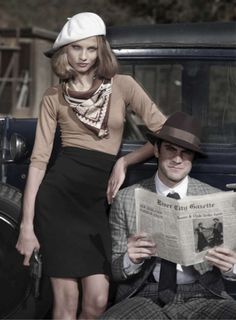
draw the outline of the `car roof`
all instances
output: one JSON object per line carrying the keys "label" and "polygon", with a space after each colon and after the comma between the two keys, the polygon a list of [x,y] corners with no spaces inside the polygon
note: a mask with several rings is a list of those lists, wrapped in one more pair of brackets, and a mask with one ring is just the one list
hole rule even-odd
{"label": "car roof", "polygon": [[[107,37],[112,48],[116,49],[123,48],[172,48],[182,48],[186,47],[193,48],[201,47],[210,48],[236,48],[236,22],[204,22],[200,23],[174,23],[158,24],[138,25],[112,26],[107,28]],[[56,40],[57,32],[51,31],[37,27],[32,27],[30,28],[15,29],[1,28],[0,31],[0,36],[5,37],[16,37],[17,35],[23,38],[26,37],[35,37],[47,39],[52,41]]]}
{"label": "car roof", "polygon": [[144,47],[153,48],[165,48],[170,47],[179,48],[190,47],[194,48],[198,47],[213,48],[236,48],[236,22],[204,22],[200,23],[176,23],[160,24],[128,26],[115,26],[107,28],[107,36],[112,48],[146,48]]}

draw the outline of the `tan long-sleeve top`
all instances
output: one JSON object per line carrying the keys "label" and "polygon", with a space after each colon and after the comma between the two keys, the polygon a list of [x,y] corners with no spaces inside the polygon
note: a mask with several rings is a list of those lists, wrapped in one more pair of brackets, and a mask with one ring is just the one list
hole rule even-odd
{"label": "tan long-sleeve top", "polygon": [[73,110],[64,99],[61,85],[57,85],[49,88],[46,92],[42,100],[37,126],[34,146],[31,158],[31,166],[41,169],[46,169],[52,150],[55,132],[58,123],[59,124],[62,143],[63,147],[68,146],[77,147],[104,152],[109,154],[116,155],[119,149],[122,139],[126,110],[127,106],[130,106],[132,110],[140,116],[146,125],[151,131],[155,132],[159,131],[166,118],[141,87],[132,77],[125,75],[116,75],[113,79],[108,124],[109,132],[109,136],[101,139],[95,135],[92,131],[85,127],[81,121],[77,117]]}

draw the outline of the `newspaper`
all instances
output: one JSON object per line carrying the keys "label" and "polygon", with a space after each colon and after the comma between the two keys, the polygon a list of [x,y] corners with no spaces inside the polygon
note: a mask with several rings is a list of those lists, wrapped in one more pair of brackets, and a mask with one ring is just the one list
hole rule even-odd
{"label": "newspaper", "polygon": [[136,218],[137,232],[147,232],[155,242],[157,247],[156,255],[176,263],[186,266],[202,262],[206,253],[209,248],[220,245],[236,250],[236,192],[226,191],[228,192],[221,192],[199,196],[189,196],[183,199],[177,200],[159,195],[145,189],[137,188],[135,192]]}

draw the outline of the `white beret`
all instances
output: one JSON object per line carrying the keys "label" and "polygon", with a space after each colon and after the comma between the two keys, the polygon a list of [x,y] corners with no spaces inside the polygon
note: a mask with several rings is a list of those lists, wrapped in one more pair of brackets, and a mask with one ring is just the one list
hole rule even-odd
{"label": "white beret", "polygon": [[44,53],[48,57],[50,57],[61,47],[76,41],[84,39],[90,37],[100,35],[106,35],[106,29],[104,21],[100,18],[97,14],[89,12],[85,12],[74,15],[73,17],[69,18],[58,35],[54,43],[52,48]]}

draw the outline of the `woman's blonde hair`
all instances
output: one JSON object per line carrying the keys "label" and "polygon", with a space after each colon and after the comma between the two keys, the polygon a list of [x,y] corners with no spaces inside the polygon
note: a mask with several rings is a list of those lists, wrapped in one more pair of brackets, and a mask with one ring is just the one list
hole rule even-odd
{"label": "woman's blonde hair", "polygon": [[[111,79],[118,72],[118,68],[119,69],[117,60],[114,54],[111,49],[109,44],[105,37],[106,36],[97,36],[98,48],[98,54],[97,61],[95,66],[96,70],[96,76],[99,78]],[[75,70],[71,66],[68,61],[67,55],[66,46],[56,51],[52,57],[51,61],[52,65],[52,68],[54,72],[60,79],[65,80],[73,79],[76,74]]]}

